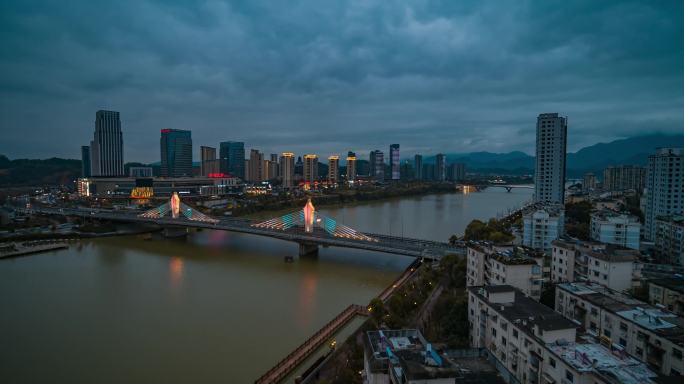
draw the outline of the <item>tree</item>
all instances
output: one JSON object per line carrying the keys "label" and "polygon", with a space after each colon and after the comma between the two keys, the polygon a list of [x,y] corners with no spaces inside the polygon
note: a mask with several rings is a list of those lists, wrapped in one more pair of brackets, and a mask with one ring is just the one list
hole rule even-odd
{"label": "tree", "polygon": [[382,300],[378,298],[373,298],[369,305],[369,310],[372,318],[375,323],[376,327],[379,327],[387,313],[387,310]]}

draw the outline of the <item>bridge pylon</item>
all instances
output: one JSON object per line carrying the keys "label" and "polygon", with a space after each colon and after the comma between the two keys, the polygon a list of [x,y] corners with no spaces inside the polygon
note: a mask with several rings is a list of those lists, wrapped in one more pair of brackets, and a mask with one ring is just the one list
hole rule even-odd
{"label": "bridge pylon", "polygon": [[169,216],[174,219],[178,219],[182,216],[191,221],[198,221],[212,223],[216,223],[219,221],[202,213],[182,202],[177,192],[174,192],[168,202],[158,207],[151,209],[140,214],[139,217],[157,219]]}
{"label": "bridge pylon", "polygon": [[337,222],[335,219],[321,214],[316,211],[310,199],[301,210],[293,212],[262,222],[251,225],[254,227],[268,229],[287,230],[293,227],[298,226],[304,227],[304,233],[314,234],[314,228],[317,227],[324,229],[327,233],[335,237],[372,242],[378,242],[378,240]]}

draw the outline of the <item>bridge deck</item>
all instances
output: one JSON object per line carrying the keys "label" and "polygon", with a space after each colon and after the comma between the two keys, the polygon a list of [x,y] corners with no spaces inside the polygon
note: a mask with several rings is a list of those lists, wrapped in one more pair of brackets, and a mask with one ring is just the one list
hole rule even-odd
{"label": "bridge deck", "polygon": [[285,377],[304,360],[308,357],[310,353],[317,349],[327,341],[343,326],[356,316],[359,315],[368,316],[367,308],[357,305],[350,305],[333,319],[325,325],[296,349],[258,379],[254,382],[258,384],[263,383],[277,383]]}
{"label": "bridge deck", "polygon": [[256,222],[250,220],[235,218],[221,218],[214,222],[191,220],[184,217],[174,218],[163,217],[159,218],[140,217],[134,212],[110,211],[95,211],[76,209],[37,208],[28,211],[53,215],[76,216],[87,218],[125,222],[135,222],[156,224],[162,226],[179,226],[223,230],[270,237],[287,241],[315,243],[320,245],[352,248],[424,258],[437,259],[448,253],[464,254],[464,249],[460,247],[454,247],[442,242],[369,233],[364,234],[375,239],[375,241],[360,240],[334,236],[330,235],[323,231],[316,231],[312,233],[305,232],[302,228],[296,227],[285,230],[258,228],[253,226]]}

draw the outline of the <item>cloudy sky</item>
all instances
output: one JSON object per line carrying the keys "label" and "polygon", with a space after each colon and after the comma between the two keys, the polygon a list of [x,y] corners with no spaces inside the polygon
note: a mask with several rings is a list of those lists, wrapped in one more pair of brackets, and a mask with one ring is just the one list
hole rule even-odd
{"label": "cloudy sky", "polygon": [[194,146],[213,145],[226,140],[246,141],[246,146],[268,152],[363,153],[375,148],[386,151],[390,143],[401,143],[403,154],[447,152],[533,150],[536,114],[556,111],[569,117],[569,150],[595,143],[650,132],[684,133],[684,1],[454,1],[403,1],[381,0],[349,1],[183,1],[171,6],[169,1],[0,1],[0,152],[12,157],[79,157],[80,146],[91,140],[96,109],[121,111],[126,161],[158,161],[160,128],[192,129]]}

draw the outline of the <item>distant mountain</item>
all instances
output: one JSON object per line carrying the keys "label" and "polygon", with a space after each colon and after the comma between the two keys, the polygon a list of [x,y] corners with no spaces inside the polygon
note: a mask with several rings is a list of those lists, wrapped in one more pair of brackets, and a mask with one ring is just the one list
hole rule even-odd
{"label": "distant mountain", "polygon": [[684,135],[674,135],[655,134],[651,135],[639,136],[614,141],[609,143],[600,143],[587,147],[583,148],[577,152],[568,154],[567,161],[567,169],[575,171],[596,171],[601,170],[607,166],[612,165],[628,164],[633,165],[646,165],[648,160],[648,155],[653,153],[657,147],[684,147]]}
{"label": "distant mountain", "polygon": [[33,186],[62,184],[65,185],[69,184],[79,177],[81,172],[81,161],[69,159],[53,158],[43,160],[27,159],[19,159],[9,160],[6,156],[0,155],[0,186],[7,187],[35,185]]}
{"label": "distant mountain", "polygon": [[[567,154],[567,172],[569,177],[578,177],[587,172],[601,173],[606,166],[623,164],[632,165],[645,165],[648,160],[648,155],[653,153],[657,147],[684,147],[684,135],[651,134],[618,140],[608,143],[600,143],[583,148],[576,152]],[[447,154],[447,162],[464,162],[468,170],[486,173],[504,173],[521,174],[534,173],[535,157],[519,151],[504,153],[479,152]],[[424,163],[434,163],[434,156],[425,157]]]}

